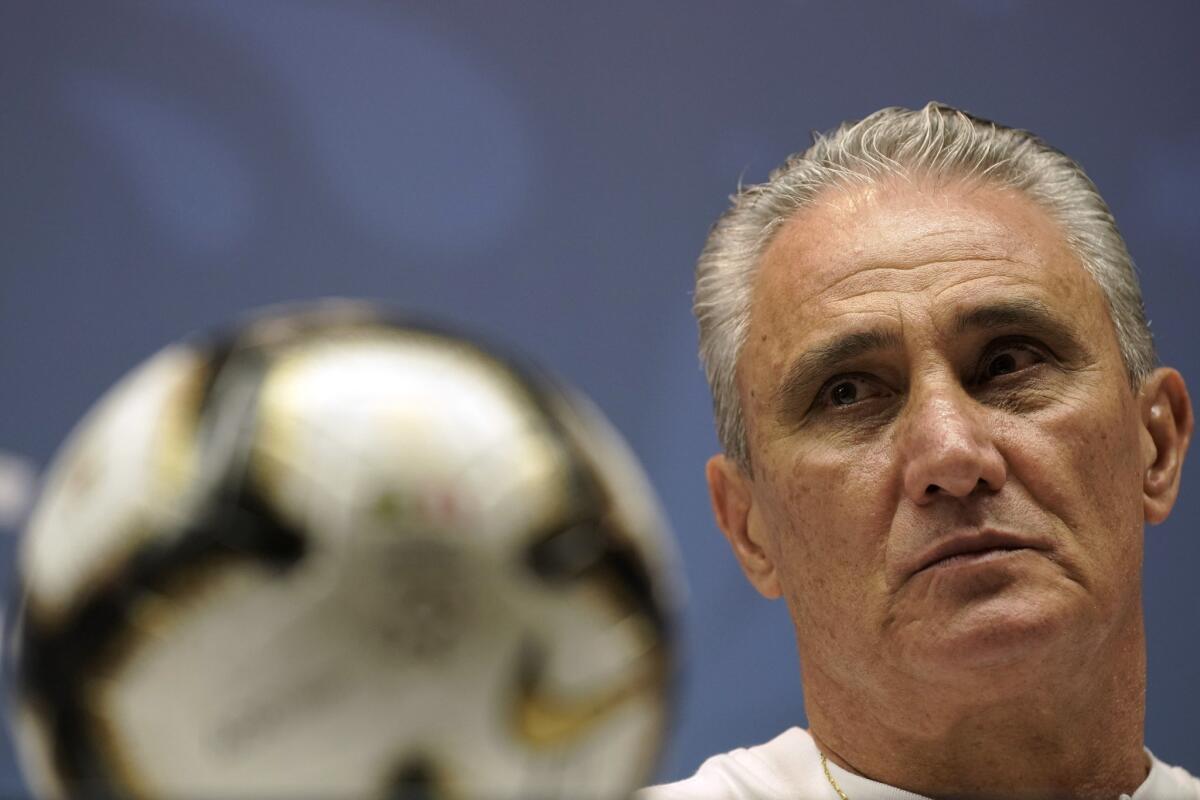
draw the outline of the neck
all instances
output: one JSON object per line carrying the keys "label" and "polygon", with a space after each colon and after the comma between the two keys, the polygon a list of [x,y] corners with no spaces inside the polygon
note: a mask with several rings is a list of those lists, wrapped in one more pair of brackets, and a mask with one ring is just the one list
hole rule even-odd
{"label": "neck", "polygon": [[839,766],[874,780],[933,798],[1117,798],[1123,793],[1132,794],[1145,779],[1149,765],[1143,747],[1145,671],[1144,638],[1139,613],[1134,636],[1121,638],[1129,644],[1104,648],[1066,670],[1043,671],[1030,680],[1012,681],[1012,669],[999,676],[976,675],[975,691],[962,681],[936,686],[925,681],[897,680],[864,690],[817,670],[805,676],[805,695],[811,731],[821,750]]}

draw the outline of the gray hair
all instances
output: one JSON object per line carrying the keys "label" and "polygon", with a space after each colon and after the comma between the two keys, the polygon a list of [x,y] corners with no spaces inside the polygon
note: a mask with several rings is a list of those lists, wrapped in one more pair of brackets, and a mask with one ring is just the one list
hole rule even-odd
{"label": "gray hair", "polygon": [[1137,387],[1158,364],[1134,265],[1112,215],[1094,184],[1075,161],[1027,131],[1005,127],[942,104],[929,102],[923,109],[885,108],[857,122],[844,124],[828,135],[815,134],[811,148],[790,157],[762,184],[740,187],[710,233],[697,264],[693,310],[699,324],[700,354],[712,393],[719,437],[726,455],[749,472],[750,461],[744,415],[736,384],[736,365],[747,334],[753,283],[761,258],[783,223],[827,189],[866,186],[892,176],[920,176],[973,181],[1019,190],[1042,206],[1063,228],[1069,245],[1104,292],[1130,382]]}

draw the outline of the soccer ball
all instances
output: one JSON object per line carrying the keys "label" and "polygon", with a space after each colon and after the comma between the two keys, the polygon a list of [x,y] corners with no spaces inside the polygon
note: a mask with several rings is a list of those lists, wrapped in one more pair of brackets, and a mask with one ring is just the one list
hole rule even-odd
{"label": "soccer ball", "polygon": [[670,704],[673,671],[672,620],[678,595],[674,553],[652,490],[624,443],[583,398],[458,336],[393,321],[370,306],[342,301],[258,317],[221,341],[169,346],[126,377],[87,416],[56,458],[29,526],[19,561],[21,597],[8,633],[16,688],[13,724],[26,772],[38,796],[233,798],[401,797],[440,798],[620,798],[651,777]]}

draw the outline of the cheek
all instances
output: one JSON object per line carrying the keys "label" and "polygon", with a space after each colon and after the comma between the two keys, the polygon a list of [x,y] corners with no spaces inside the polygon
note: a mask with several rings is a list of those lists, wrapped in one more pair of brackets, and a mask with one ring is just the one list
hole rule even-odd
{"label": "cheek", "polygon": [[885,457],[867,448],[851,449],[836,453],[811,451],[797,453],[787,460],[779,460],[763,470],[761,484],[770,488],[761,499],[765,520],[773,534],[776,561],[790,609],[798,627],[829,632],[833,627],[844,628],[847,619],[871,612],[863,597],[876,595],[868,589],[880,579],[891,514],[889,509],[894,505]]}
{"label": "cheek", "polygon": [[1030,430],[1013,436],[1009,451],[1015,477],[1043,508],[1057,516],[1068,529],[1082,559],[1095,563],[1104,560],[1140,559],[1142,514],[1140,452],[1135,419],[1128,404],[1117,404],[1112,408],[1066,413],[1044,419]]}

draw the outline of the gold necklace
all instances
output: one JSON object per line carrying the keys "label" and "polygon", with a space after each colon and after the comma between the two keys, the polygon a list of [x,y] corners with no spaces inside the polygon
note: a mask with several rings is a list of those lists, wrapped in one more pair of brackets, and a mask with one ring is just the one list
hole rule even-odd
{"label": "gold necklace", "polygon": [[849,800],[837,783],[830,772],[825,754],[822,752],[820,755],[821,764],[826,778],[841,800]]}

